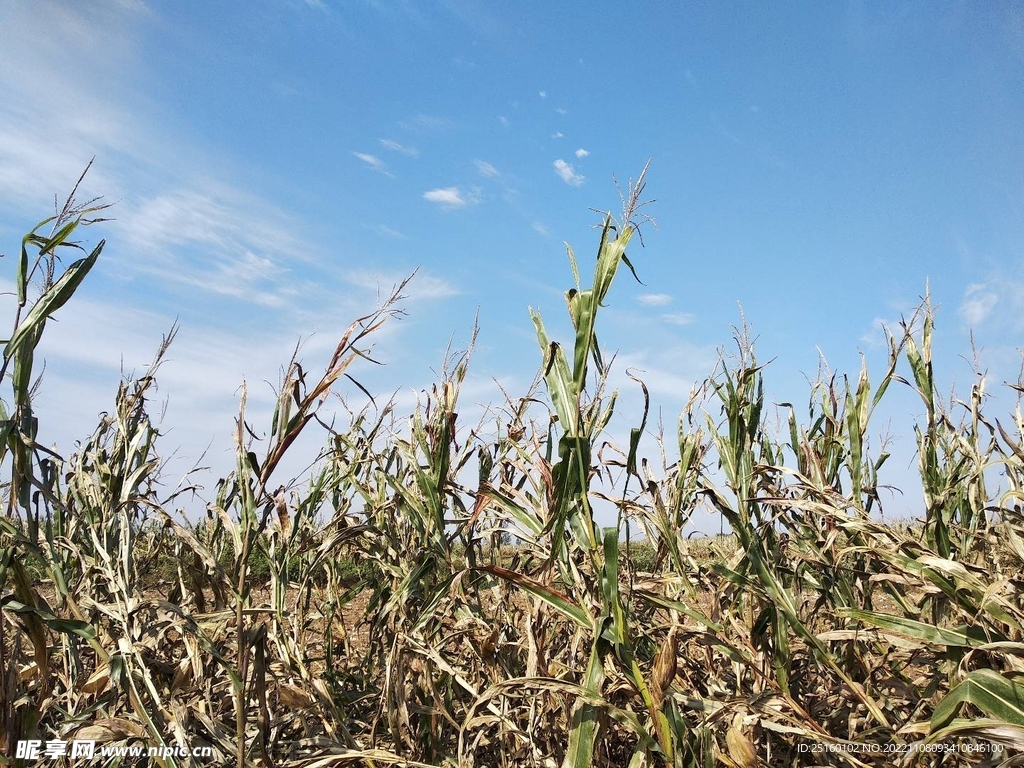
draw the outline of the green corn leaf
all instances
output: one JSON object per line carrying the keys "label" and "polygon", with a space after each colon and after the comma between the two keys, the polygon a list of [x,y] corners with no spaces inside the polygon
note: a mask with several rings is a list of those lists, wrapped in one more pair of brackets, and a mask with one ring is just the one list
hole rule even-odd
{"label": "green corn leaf", "polygon": [[[1013,725],[997,719],[979,718],[966,719],[954,719],[947,727],[931,732],[922,745],[953,743],[955,739],[972,738],[993,744],[999,744],[1019,752],[1024,751],[1024,726]],[[1009,765],[1013,763],[1004,762],[999,765]]]}
{"label": "green corn leaf", "polygon": [[[599,708],[585,700],[579,700],[575,703],[571,719],[568,748],[562,768],[590,768],[594,763],[594,755],[599,727],[598,717]],[[594,639],[584,685],[584,690],[592,696],[599,696],[605,675],[598,647],[598,638]]]}
{"label": "green corn leaf", "polygon": [[575,257],[573,249],[567,243],[566,245],[567,253],[575,283],[576,289],[579,290],[581,286],[580,279],[580,275],[576,258]]}
{"label": "green corn leaf", "polygon": [[54,220],[56,217],[50,217],[40,222],[29,234],[23,238],[17,270],[17,274],[16,278],[18,293],[18,303],[21,308],[26,304],[27,300],[28,266],[28,255],[27,246],[31,243],[35,245],[39,243],[42,239],[35,234],[38,230]]}
{"label": "green corn leaf", "polygon": [[623,263],[628,267],[634,278],[640,285],[645,285],[639,277],[633,265],[629,259],[623,251],[621,258]]}
{"label": "green corn leaf", "polygon": [[640,478],[637,468],[637,454],[641,438],[646,427],[650,406],[650,397],[648,389],[644,382],[627,371],[627,375],[640,385],[644,399],[644,407],[640,426],[631,430],[630,436],[629,449],[627,459],[627,473]]}
{"label": "green corn leaf", "polygon": [[539,313],[531,310],[530,313],[537,330],[538,340],[545,357],[545,378],[556,413],[563,428],[567,434],[576,436],[578,427],[577,422],[578,398],[573,389],[572,379],[565,356],[559,345],[550,341]]}
{"label": "green corn leaf", "polygon": [[619,587],[619,569],[618,528],[610,527],[604,531],[604,564],[601,581],[601,585],[604,595],[605,609],[612,619],[611,625],[606,627],[604,634],[618,649],[627,642],[626,615],[620,598]]}
{"label": "green corn leaf", "polygon": [[582,392],[586,382],[586,363],[591,351],[596,317],[596,304],[593,291],[586,290],[577,294],[574,301],[576,332],[574,352],[573,381],[575,392]]}
{"label": "green corn leaf", "polygon": [[19,349],[41,324],[68,301],[95,263],[105,244],[105,240],[101,240],[88,256],[72,263],[57,282],[37,301],[28,314],[22,321],[4,349],[4,359],[10,359],[17,354]]}
{"label": "green corn leaf", "polygon": [[40,238],[31,236],[34,244],[37,245],[41,254],[51,253],[55,249],[60,246],[67,244],[67,240],[80,223],[80,218],[75,218],[67,223],[49,238]]}
{"label": "green corn leaf", "polygon": [[27,302],[28,266],[28,255],[27,246],[30,241],[30,236],[28,235],[23,239],[17,269],[16,279],[18,294],[18,301],[19,307],[23,307]]}
{"label": "green corn leaf", "polygon": [[991,669],[979,669],[969,673],[964,680],[949,692],[936,707],[931,721],[932,731],[936,730],[950,723],[963,704],[970,704],[976,707],[995,720],[1018,726],[1024,726],[1024,682],[1007,678]]}
{"label": "green corn leaf", "polygon": [[527,592],[542,600],[567,618],[573,621],[583,629],[593,630],[594,622],[590,614],[573,601],[566,595],[523,574],[508,570],[499,566],[488,565],[479,567],[472,570],[486,572],[503,579],[518,586]]}
{"label": "green corn leaf", "polygon": [[951,647],[979,647],[994,642],[998,642],[1004,638],[995,637],[979,626],[963,626],[951,628],[941,628],[927,623],[880,613],[849,608],[839,608],[838,615],[849,618],[935,645]]}
{"label": "green corn leaf", "polygon": [[518,504],[510,497],[491,487],[488,491],[488,497],[498,505],[520,525],[535,536],[540,536],[544,528],[543,523],[533,511]]}
{"label": "green corn leaf", "polygon": [[42,608],[34,607],[15,600],[10,600],[2,605],[3,609],[16,613],[36,616],[52,630],[66,634],[73,634],[92,641],[97,635],[95,628],[87,622],[60,618]]}
{"label": "green corn leaf", "polygon": [[723,624],[716,622],[696,609],[684,603],[661,595],[655,592],[638,587],[633,592],[634,596],[650,604],[664,609],[677,611],[687,616],[699,624],[706,626],[716,632],[724,632]]}
{"label": "green corn leaf", "polygon": [[593,290],[597,304],[602,306],[610,288],[633,231],[631,226],[625,226],[614,239],[608,239],[611,231],[611,220],[609,216],[605,220],[595,273]]}

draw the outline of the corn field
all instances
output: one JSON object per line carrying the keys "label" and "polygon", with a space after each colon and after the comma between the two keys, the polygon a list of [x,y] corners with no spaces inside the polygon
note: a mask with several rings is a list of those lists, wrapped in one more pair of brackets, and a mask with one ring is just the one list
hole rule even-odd
{"label": "corn field", "polygon": [[[150,398],[173,328],[143,376],[124,380],[94,433],[64,457],[38,443],[34,354],[49,318],[70,299],[104,250],[75,241],[103,214],[101,202],[69,203],[25,237],[16,260],[16,312],[3,349],[0,457],[5,510],[0,519],[0,764],[82,764],[65,756],[39,762],[15,757],[18,741],[93,739],[99,744],[210,747],[212,757],[109,758],[100,765],[369,766],[913,766],[1024,765],[1024,417],[1020,409],[991,417],[980,375],[967,398],[943,400],[931,365],[934,316],[928,300],[889,337],[886,370],[816,382],[804,407],[784,406],[789,425],[773,426],[764,397],[764,369],[743,329],[680,415],[677,431],[646,457],[649,403],[643,382],[624,396],[644,398],[644,417],[619,447],[607,435],[619,395],[607,386],[611,360],[598,342],[598,314],[614,297],[613,282],[637,275],[628,253],[646,222],[643,174],[624,191],[622,214],[604,216],[591,280],[570,249],[572,339],[552,340],[539,313],[530,311],[540,350],[534,387],[491,408],[484,424],[466,424],[458,414],[472,349],[448,356],[439,379],[410,414],[383,403],[346,411],[345,425],[318,416],[342,380],[356,382],[374,332],[400,312],[403,284],[379,309],[349,326],[322,374],[290,360],[270,424],[250,424],[243,387],[235,431],[237,461],[201,520],[189,519],[159,489],[161,461]],[[920,519],[908,525],[887,524],[878,514],[884,454],[871,450],[872,415],[890,386],[916,391],[925,413],[914,429],[924,501]],[[275,472],[302,432],[318,430],[325,445],[305,485],[284,488]],[[723,516],[727,536],[693,539],[691,517],[709,509]],[[82,257],[65,267],[59,256],[77,251]]]}

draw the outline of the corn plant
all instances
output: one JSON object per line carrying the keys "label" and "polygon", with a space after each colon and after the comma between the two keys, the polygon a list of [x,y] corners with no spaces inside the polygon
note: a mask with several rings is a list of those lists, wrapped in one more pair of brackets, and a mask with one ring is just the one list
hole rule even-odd
{"label": "corn plant", "polygon": [[[1024,748],[1024,426],[1019,397],[1008,417],[995,419],[980,370],[967,397],[940,399],[932,355],[935,315],[929,300],[890,337],[882,375],[841,376],[823,368],[804,406],[769,401],[771,366],[759,363],[746,324],[736,332],[737,349],[694,388],[671,437],[655,434],[659,456],[644,455],[651,397],[638,378],[643,414],[620,449],[611,443],[618,393],[607,391],[614,356],[599,343],[598,315],[641,230],[646,169],[625,191],[622,217],[602,216],[593,278],[585,284],[573,249],[568,252],[574,284],[566,295],[573,337],[564,344],[551,337],[539,312],[529,312],[542,354],[535,382],[467,425],[461,398],[474,347],[447,355],[439,377],[409,414],[371,396],[352,376],[377,328],[397,314],[404,286],[345,332],[319,379],[295,355],[285,364],[273,414],[264,433],[248,412],[244,387],[235,428],[236,464],[198,520],[175,507],[193,489],[189,482],[163,491],[158,427],[148,414],[174,325],[142,375],[121,381],[109,411],[67,458],[38,444],[34,359],[47,320],[67,302],[101,254],[102,241],[64,269],[58,257],[102,208],[98,201],[68,204],[25,237],[16,265],[14,324],[4,348],[0,465],[7,473],[0,541],[0,763],[9,764],[18,739],[96,739],[101,745],[204,746],[209,757],[160,757],[161,765],[312,766],[562,766],[949,765],[1015,764]],[[915,432],[924,504],[916,521],[889,524],[879,513],[888,469],[886,441],[874,442],[874,414],[893,385],[912,388],[925,409]],[[301,450],[300,434],[323,429],[324,444],[300,479],[282,477],[284,458]],[[694,537],[693,524],[711,512],[723,520],[723,536]]]}

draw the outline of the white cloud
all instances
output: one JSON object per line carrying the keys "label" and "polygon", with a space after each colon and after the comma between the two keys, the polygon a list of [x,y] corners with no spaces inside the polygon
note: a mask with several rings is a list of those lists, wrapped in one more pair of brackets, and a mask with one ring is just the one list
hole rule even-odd
{"label": "white cloud", "polygon": [[365,163],[369,168],[386,176],[394,178],[392,174],[388,171],[384,162],[377,157],[368,153],[356,152],[352,152],[353,156]]}
{"label": "white cloud", "polygon": [[653,398],[671,412],[672,406],[684,403],[693,387],[701,382],[714,365],[717,358],[715,347],[684,343],[621,353],[617,356],[611,372],[610,386],[624,392],[636,391],[637,385],[626,377],[627,370],[646,383]]}
{"label": "white cloud", "polygon": [[419,156],[419,151],[412,147],[405,146],[394,140],[381,138],[379,141],[382,146],[392,151],[414,158]]}
{"label": "white cloud", "polygon": [[379,225],[374,228],[379,234],[396,239],[407,239],[406,235],[399,231],[383,225]]}
{"label": "white cloud", "polygon": [[[249,419],[258,430],[268,422],[274,399],[265,381],[277,381],[279,367],[293,350],[297,336],[292,327],[242,323],[234,328],[204,326],[188,315],[157,377],[158,387],[149,412],[159,419],[163,399],[167,397],[167,413],[161,424],[161,453],[166,459],[176,450],[180,456],[171,460],[166,477],[173,484],[209,446],[210,450],[203,464],[212,468],[195,479],[208,487],[233,466],[231,428],[238,409],[239,385],[249,379]],[[71,440],[83,438],[95,428],[98,412],[111,409],[122,371],[141,376],[174,319],[172,314],[133,308],[117,301],[97,301],[87,296],[77,296],[48,324],[39,351],[47,359],[47,370],[36,406],[44,415],[42,440],[67,456],[72,447]]]}
{"label": "white cloud", "polygon": [[556,108],[555,111],[558,114],[564,116],[568,114],[567,110],[563,108]]}
{"label": "white cloud", "polygon": [[[129,92],[132,65],[137,59],[135,24],[146,15],[137,8],[100,4],[79,8],[77,4],[1,4],[0,9],[0,49],[5,66],[0,66],[0,93],[4,93],[0,121],[0,196],[8,213],[16,211],[35,214],[53,205],[54,194],[66,193],[93,156],[101,159],[87,177],[82,191],[86,196],[94,189],[115,199],[124,191],[117,174],[110,172],[113,158],[137,157],[145,167],[147,139],[158,138],[141,128],[138,110],[121,106],[109,94]],[[82,71],[83,62],[88,62],[88,83],[71,74]],[[102,83],[101,88],[89,88],[90,83]],[[44,36],[30,33],[45,28]]]}
{"label": "white cloud", "polygon": [[285,308],[292,292],[279,284],[275,290],[275,276],[284,272],[273,260],[247,252],[236,258],[224,258],[213,268],[205,270],[191,270],[187,273],[170,270],[153,269],[153,274],[181,284],[220,295],[233,297],[255,305],[270,308]]}
{"label": "white cloud", "polygon": [[[860,341],[870,348],[879,348],[885,345],[890,329],[899,327],[900,322],[881,317],[875,317],[872,321],[869,330],[860,336]],[[910,313],[904,316],[908,317],[913,314],[912,309]]]}
{"label": "white cloud", "polygon": [[[0,116],[0,196],[4,199],[6,208],[27,211],[52,209],[53,195],[70,189],[98,147],[107,148],[98,136],[96,141],[86,132],[68,131],[59,142],[43,125],[39,131],[9,124]],[[106,194],[117,193],[118,187],[102,166],[90,171],[85,184],[88,190],[103,190]],[[20,109],[16,106],[5,106],[3,111],[8,119]]]}
{"label": "white cloud", "polygon": [[[101,232],[86,231],[86,239],[108,235],[108,246],[80,293],[49,322],[38,356],[49,361],[40,401],[47,443],[67,448],[95,427],[95,413],[111,407],[121,366],[140,372],[177,314],[183,327],[160,374],[161,396],[171,396],[163,451],[178,449],[190,460],[197,459],[212,438],[216,441],[207,460],[215,478],[233,468],[231,441],[240,381],[249,379],[250,419],[258,432],[267,428],[273,406],[269,385],[301,336],[316,333],[303,347],[303,356],[329,360],[341,329],[373,307],[373,292],[354,288],[344,260],[364,258],[330,242],[305,240],[315,227],[264,192],[251,192],[267,177],[232,148],[208,143],[200,118],[174,104],[161,105],[144,90],[147,34],[154,14],[129,13],[112,1],[80,6],[74,3],[0,4],[0,49],[3,61],[18,61],[18,67],[0,67],[0,91],[6,98],[0,113],[0,195],[8,215],[42,218],[56,194],[66,193],[94,154],[98,160],[82,186],[80,200],[100,193],[117,202]],[[439,277],[421,274],[409,285],[410,300],[454,295],[458,290]],[[448,121],[419,115],[407,123],[412,130],[444,129]],[[373,340],[405,338],[401,324],[389,323]],[[375,171],[384,165],[378,156],[359,152],[354,157]],[[466,205],[479,199],[478,189],[455,192]],[[408,353],[397,344],[383,359],[402,361]],[[382,145],[387,150],[411,155],[411,147]],[[396,230],[377,228],[381,235],[401,236]],[[31,29],[46,29],[46,35],[26,34]]]}
{"label": "white cloud", "polygon": [[422,273],[416,273],[409,285],[408,292],[410,299],[440,299],[455,296],[461,293],[455,286],[441,278]]}
{"label": "white cloud", "polygon": [[423,199],[439,205],[443,209],[450,210],[476,204],[479,200],[479,192],[474,189],[464,192],[457,186],[433,189],[423,193]]}
{"label": "white cloud", "polygon": [[531,226],[533,230],[542,236],[548,236],[548,230],[542,223],[538,222],[533,222]]}
{"label": "white cloud", "polygon": [[416,133],[437,133],[446,131],[453,127],[452,121],[446,118],[421,113],[407,119],[398,122],[399,127],[405,130]]}
{"label": "white cloud", "polygon": [[286,82],[282,80],[272,80],[269,85],[270,90],[281,99],[290,99],[296,96],[300,93],[299,87],[295,84],[290,82]]}
{"label": "white cloud", "polygon": [[590,152],[584,148],[576,149],[575,156],[580,159],[589,156]]}
{"label": "white cloud", "polygon": [[479,173],[485,177],[492,178],[500,174],[498,170],[491,164],[482,160],[476,159],[474,163]]}
{"label": "white cloud", "polygon": [[542,90],[540,91],[539,92],[539,97],[543,99],[547,98],[547,92],[543,90]]}
{"label": "white cloud", "polygon": [[[162,132],[161,115],[126,106],[138,104],[141,98],[131,77],[145,53],[138,47],[139,25],[149,18],[134,5],[99,4],[85,12],[74,5],[41,6],[30,14],[13,5],[0,8],[0,50],[23,65],[16,74],[0,67],[0,91],[10,95],[8,107],[0,111],[0,195],[9,211],[45,209],[53,205],[54,194],[67,193],[92,155],[99,158],[82,185],[79,200],[101,193],[118,203],[107,215],[116,219],[103,226],[111,237],[98,270],[114,274],[119,284],[107,286],[112,293],[133,280],[147,298],[127,298],[127,305],[177,302],[183,316],[212,313],[229,302],[210,302],[209,294],[243,299],[231,305],[234,312],[244,305],[295,310],[298,283],[291,266],[310,267],[311,245],[296,234],[305,227],[259,195],[218,179],[226,177],[215,153],[205,153],[201,141]],[[16,32],[41,25],[55,33],[33,41]],[[79,82],[66,76],[85,62],[96,78]]]}
{"label": "white cloud", "polygon": [[[77,298],[67,306],[64,318],[69,322],[57,323],[44,337],[44,347],[52,374],[60,380],[86,366],[101,372],[97,378],[106,383],[115,383],[123,364],[126,371],[140,373],[151,359],[161,338],[171,327],[173,319],[156,314]],[[176,379],[175,385],[168,390],[174,393],[176,404],[220,411],[225,432],[230,423],[232,399],[246,369],[251,373],[272,373],[272,368],[245,363],[241,345],[236,344],[211,344],[215,339],[210,333],[196,333],[197,329],[190,326],[172,347],[169,364],[162,369],[160,384],[170,386],[168,379]],[[97,395],[100,401],[80,405],[64,404],[61,392],[48,383],[43,389],[49,404],[60,412],[68,409],[76,434],[87,428],[106,399],[113,400],[114,389],[100,386]],[[102,345],[95,344],[95,333],[102,333],[106,340]],[[91,409],[88,417],[77,411]],[[220,400],[220,409],[213,404]]]}
{"label": "white cloud", "polygon": [[971,284],[966,287],[963,301],[958,310],[958,314],[968,325],[973,327],[982,324],[991,314],[999,300],[999,295],[992,290],[990,285],[984,284]]}
{"label": "white cloud", "polygon": [[690,313],[678,312],[680,313],[668,313],[661,315],[661,319],[665,322],[674,325],[682,326],[691,324],[695,320],[695,316]]}
{"label": "white cloud", "polygon": [[585,176],[576,172],[572,165],[561,159],[557,159],[553,165],[557,175],[564,181],[571,186],[580,187],[585,181]]}
{"label": "white cloud", "polygon": [[671,295],[663,293],[654,293],[652,294],[642,294],[636,297],[641,304],[648,306],[662,306],[670,303],[674,299]]}
{"label": "white cloud", "polygon": [[510,124],[508,118],[504,116],[499,116],[498,118],[501,123],[505,126],[507,126]]}
{"label": "white cloud", "polygon": [[283,257],[298,257],[306,247],[296,242],[289,230],[291,221],[260,202],[230,188],[218,188],[212,182],[201,192],[189,186],[167,190],[157,195],[125,203],[132,209],[130,215],[118,217],[117,227],[142,251],[163,250],[175,245],[213,245],[224,252],[237,254],[246,250],[261,251]]}
{"label": "white cloud", "polygon": [[555,132],[551,137],[552,139],[556,139],[563,138],[564,134],[563,133],[559,131],[560,132]]}
{"label": "white cloud", "polygon": [[[413,276],[404,293],[412,300],[436,300],[459,295],[460,291],[453,285],[443,279],[420,270]],[[380,272],[367,270],[354,270],[345,275],[345,279],[350,283],[359,287],[378,291],[382,295],[389,295],[391,290],[407,278],[410,274],[393,271]]]}
{"label": "white cloud", "polygon": [[[309,337],[310,324],[240,323],[233,327],[203,325],[190,315],[184,320],[157,376],[158,387],[149,412],[158,419],[166,397],[167,415],[162,421],[158,446],[164,459],[176,452],[164,477],[173,484],[208,449],[203,465],[211,468],[194,478],[207,489],[199,498],[212,496],[215,480],[234,468],[233,435],[241,382],[248,381],[247,420],[259,434],[265,431],[275,404],[271,383],[278,383],[281,365],[287,361],[301,334],[305,337],[300,353],[306,371],[315,372],[331,357],[340,334],[352,317],[320,316],[321,333]],[[71,440],[83,438],[95,428],[98,412],[111,409],[122,370],[141,376],[174,319],[172,314],[130,308],[122,304],[76,296],[57,316],[63,321],[48,324],[40,350],[47,360],[46,377],[36,405],[46,417],[42,439],[66,455],[71,449]],[[304,473],[310,457],[318,452],[323,434],[311,428],[278,472],[282,482]],[[383,360],[394,359],[394,353],[381,349],[401,325],[390,322],[373,335],[374,353]],[[359,380],[373,373],[371,365],[359,364],[351,372]],[[334,401],[327,402],[322,415],[329,421]],[[410,288],[410,300],[422,299],[423,293]],[[355,390],[342,384],[335,391]]]}
{"label": "white cloud", "polygon": [[211,181],[195,184],[206,188],[201,192],[189,187],[166,191],[152,197],[126,201],[118,209],[118,220],[109,224],[117,235],[114,248],[107,259],[127,278],[145,275],[160,277],[167,287],[187,288],[192,301],[200,295],[195,289],[218,295],[235,297],[249,304],[275,308],[288,308],[301,288],[290,266],[310,267],[309,256],[312,246],[294,235],[299,226],[292,219],[265,202]]}

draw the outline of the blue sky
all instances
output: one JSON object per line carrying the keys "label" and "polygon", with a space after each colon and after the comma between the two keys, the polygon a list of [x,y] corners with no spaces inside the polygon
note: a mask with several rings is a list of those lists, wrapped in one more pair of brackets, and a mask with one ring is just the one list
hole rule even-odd
{"label": "blue sky", "polygon": [[[86,191],[116,202],[102,262],[41,343],[48,368],[38,408],[60,446],[88,433],[113,396],[121,367],[140,371],[175,316],[183,327],[161,378],[169,446],[193,458],[209,443],[214,475],[230,466],[230,437],[239,383],[247,379],[256,422],[274,397],[269,386],[300,337],[309,368],[324,364],[346,324],[417,266],[404,319],[381,335],[376,352],[386,367],[363,374],[371,389],[400,392],[406,403],[431,382],[449,342],[465,345],[478,309],[482,332],[465,398],[472,404],[499,400],[495,378],[514,394],[524,392],[541,360],[526,307],[540,308],[554,333],[565,333],[563,291],[572,284],[563,241],[589,266],[596,246],[595,209],[618,209],[613,174],[623,184],[652,159],[647,188],[657,224],[631,254],[644,286],[623,275],[612,291],[601,338],[606,349],[617,350],[624,403],[612,433],[627,435],[641,401],[622,374],[628,365],[642,370],[670,430],[692,384],[708,374],[743,310],[756,335],[772,401],[804,402],[822,352],[833,369],[856,373],[863,352],[877,379],[884,357],[880,328],[913,310],[928,283],[939,306],[937,366],[945,382],[967,382],[972,327],[993,392],[1018,376],[1024,298],[1024,9],[1022,3],[618,4],[257,0],[244,4],[97,0],[93,3],[13,2],[0,5],[0,252],[13,255],[23,233],[46,214],[95,155]],[[921,410],[907,393],[896,392],[888,408],[898,436],[892,481],[912,478],[913,447],[903,421]],[[8,258],[0,277],[9,287],[14,263]]]}

